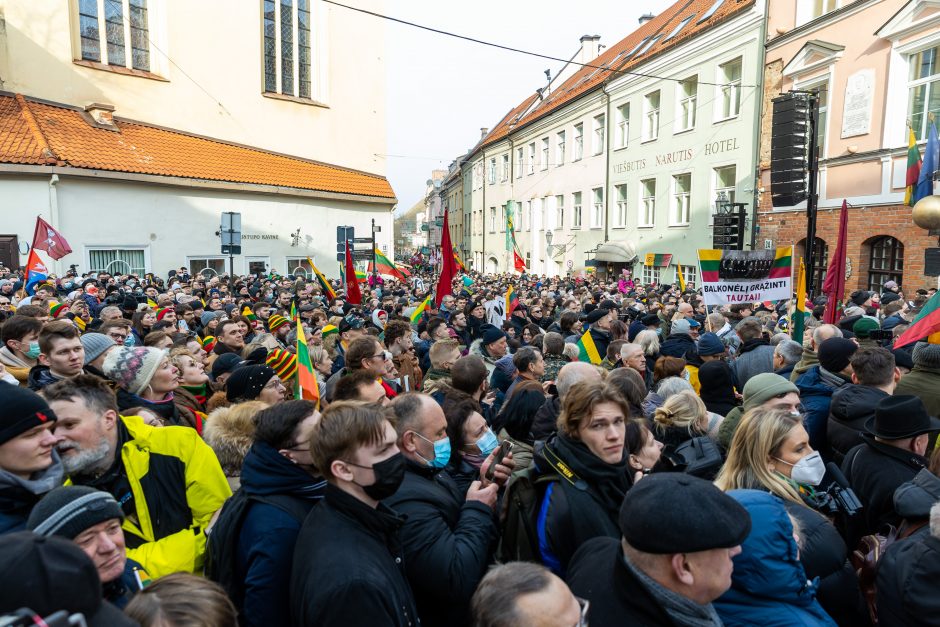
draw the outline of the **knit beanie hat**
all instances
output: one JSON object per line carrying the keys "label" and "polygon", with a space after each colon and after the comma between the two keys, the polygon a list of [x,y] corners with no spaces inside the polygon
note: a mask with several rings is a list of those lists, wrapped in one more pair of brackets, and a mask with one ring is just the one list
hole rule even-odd
{"label": "knit beanie hat", "polygon": [[236,369],[242,362],[241,356],[236,353],[224,353],[216,358],[211,367],[211,376],[214,381],[219,377]]}
{"label": "knit beanie hat", "polygon": [[84,365],[87,365],[99,357],[108,349],[116,346],[115,341],[105,334],[97,333],[87,333],[80,336],[80,341],[84,349]]}
{"label": "knit beanie hat", "polygon": [[236,368],[225,382],[226,397],[229,402],[233,402],[257,399],[265,385],[277,374],[271,367],[264,365],[249,365]]}
{"label": "knit beanie hat", "polygon": [[799,394],[799,390],[794,383],[783,377],[774,373],[761,373],[751,377],[745,385],[742,392],[744,400],[742,408],[744,412],[761,405],[771,399],[791,392]]}
{"label": "knit beanie hat", "polygon": [[691,329],[691,325],[689,320],[685,318],[680,318],[672,321],[670,333],[675,335],[682,334],[689,335]]}
{"label": "knit beanie hat", "polygon": [[844,338],[834,337],[826,340],[819,345],[817,353],[820,365],[826,370],[831,373],[838,373],[845,369],[849,364],[851,358],[858,348],[857,344],[851,340]]}
{"label": "knit beanie hat", "polygon": [[33,391],[26,388],[0,382],[0,406],[3,410],[0,414],[0,444],[3,444],[25,432],[51,421],[56,421],[57,417],[43,398]]}
{"label": "knit beanie hat", "polygon": [[853,306],[855,305],[846,307],[843,311],[843,319],[852,318],[857,316],[861,316],[865,315],[865,309],[860,306]]}
{"label": "knit beanie hat", "polygon": [[107,377],[132,394],[139,395],[149,384],[166,354],[164,350],[151,347],[120,347],[108,353],[103,364],[102,370]]}
{"label": "knit beanie hat", "polygon": [[50,306],[50,316],[54,319],[58,318],[59,314],[67,310],[65,305],[61,303],[51,303]]}
{"label": "knit beanie hat", "polygon": [[855,305],[859,306],[863,306],[866,301],[872,296],[872,293],[865,290],[857,290],[851,294],[850,299]]}
{"label": "knit beanie hat", "polygon": [[482,345],[487,346],[498,341],[502,338],[506,337],[506,334],[500,329],[492,325],[485,325],[489,328],[485,328],[482,338]]}
{"label": "knit beanie hat", "polygon": [[206,311],[200,316],[200,320],[203,327],[207,326],[212,320],[216,318],[215,311]]}
{"label": "knit beanie hat", "polygon": [[71,540],[94,525],[113,519],[124,520],[124,515],[122,509],[113,496],[109,493],[85,486],[60,486],[47,493],[34,507],[26,523],[27,529],[44,536],[61,536]]}
{"label": "knit beanie hat", "polygon": [[268,326],[270,333],[275,331],[282,326],[290,322],[283,316],[276,314],[269,316],[268,322]]}
{"label": "knit beanie hat", "polygon": [[265,361],[267,365],[271,367],[282,381],[287,381],[295,375],[297,371],[297,359],[296,355],[286,350],[277,348],[269,352]]}
{"label": "knit beanie hat", "polygon": [[725,352],[725,348],[720,338],[714,333],[705,333],[700,338],[697,347],[697,351],[700,356],[708,356],[720,354]]}
{"label": "knit beanie hat", "polygon": [[880,324],[874,317],[864,316],[855,322],[852,328],[853,333],[859,338],[864,339],[869,338],[871,331],[880,329]]}
{"label": "knit beanie hat", "polygon": [[932,344],[925,342],[917,342],[913,350],[912,359],[914,365],[926,368],[940,368],[940,345]]}
{"label": "knit beanie hat", "polygon": [[156,316],[158,321],[161,321],[170,311],[174,310],[168,307],[167,307],[157,309]]}

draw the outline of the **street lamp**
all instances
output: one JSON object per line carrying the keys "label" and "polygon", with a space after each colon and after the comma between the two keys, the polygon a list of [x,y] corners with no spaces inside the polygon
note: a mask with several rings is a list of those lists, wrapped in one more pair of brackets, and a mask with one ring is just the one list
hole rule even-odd
{"label": "street lamp", "polygon": [[915,225],[923,229],[928,230],[929,235],[940,236],[940,194],[940,171],[934,173],[933,180],[933,195],[926,196],[917,202],[912,209],[912,219]]}
{"label": "street lamp", "polygon": [[731,204],[725,191],[723,190],[718,192],[715,202],[716,214],[719,215],[727,215],[731,213]]}
{"label": "street lamp", "polygon": [[546,248],[546,252],[549,257],[553,256],[552,255],[553,247],[552,243],[553,241],[553,231],[548,230],[545,232]]}

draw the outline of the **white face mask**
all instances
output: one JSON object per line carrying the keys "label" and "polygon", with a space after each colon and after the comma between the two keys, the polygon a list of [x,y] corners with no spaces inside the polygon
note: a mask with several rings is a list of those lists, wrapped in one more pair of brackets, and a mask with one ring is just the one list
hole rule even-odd
{"label": "white face mask", "polygon": [[826,471],[825,465],[818,451],[814,452],[798,460],[797,464],[792,464],[778,458],[776,460],[788,465],[792,466],[791,477],[793,481],[804,485],[817,486],[821,483]]}

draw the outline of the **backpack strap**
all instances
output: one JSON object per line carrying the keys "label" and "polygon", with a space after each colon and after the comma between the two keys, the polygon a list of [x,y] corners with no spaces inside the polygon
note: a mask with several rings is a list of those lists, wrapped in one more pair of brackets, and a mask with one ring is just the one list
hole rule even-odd
{"label": "backpack strap", "polygon": [[562,478],[568,483],[580,491],[587,492],[589,485],[582,479],[562,460],[553,452],[547,444],[542,449],[544,458],[550,463],[552,468],[558,476]]}

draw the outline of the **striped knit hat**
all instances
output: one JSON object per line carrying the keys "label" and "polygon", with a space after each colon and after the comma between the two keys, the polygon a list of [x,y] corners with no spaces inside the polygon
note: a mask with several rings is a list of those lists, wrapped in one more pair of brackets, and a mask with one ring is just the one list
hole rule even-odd
{"label": "striped knit hat", "polygon": [[156,312],[156,316],[158,321],[161,321],[165,316],[165,315],[171,311],[171,308],[167,307],[163,307],[165,308],[158,308]]}
{"label": "striped knit hat", "polygon": [[286,382],[292,378],[296,373],[298,368],[296,355],[284,349],[275,349],[269,352],[265,360],[266,364],[273,369],[282,382]]}
{"label": "striped knit hat", "polygon": [[209,335],[203,338],[199,339],[200,344],[201,344],[204,351],[210,354],[214,348],[216,344],[216,337]]}
{"label": "striped knit hat", "polygon": [[65,313],[67,310],[66,306],[62,303],[50,303],[50,314],[53,319],[58,318],[60,314]]}
{"label": "striped knit hat", "polygon": [[326,324],[322,329],[322,337],[325,338],[330,335],[338,333],[338,329],[335,325],[331,324]]}
{"label": "striped knit hat", "polygon": [[282,326],[290,323],[287,318],[278,314],[274,314],[269,317],[268,322],[268,326],[270,333],[275,331]]}
{"label": "striped knit hat", "polygon": [[86,530],[95,525],[113,519],[124,520],[124,515],[120,506],[110,493],[83,486],[61,486],[50,491],[35,505],[27,521],[27,529],[43,536],[58,536],[73,539]]}

